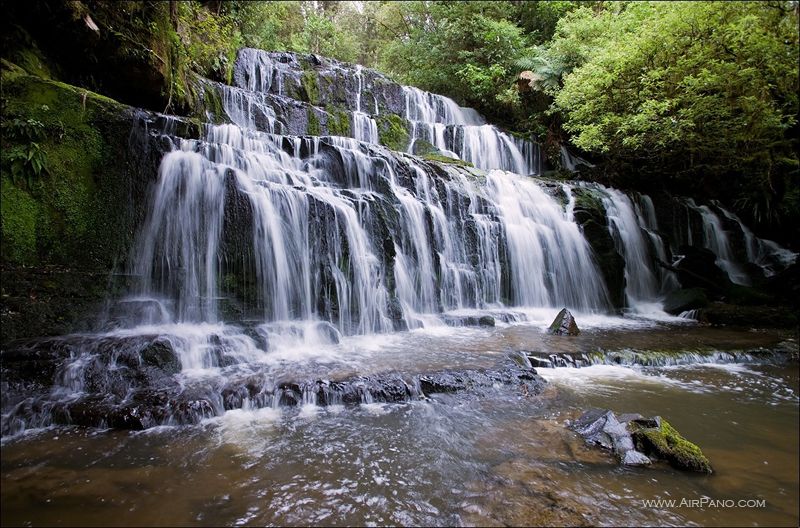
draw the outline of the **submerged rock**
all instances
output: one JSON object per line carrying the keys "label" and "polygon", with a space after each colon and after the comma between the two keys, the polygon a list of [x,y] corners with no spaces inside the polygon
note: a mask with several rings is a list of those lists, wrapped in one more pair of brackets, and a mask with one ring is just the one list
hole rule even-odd
{"label": "submerged rock", "polygon": [[548,333],[555,335],[567,335],[574,336],[578,335],[580,331],[572,314],[564,307],[558,314],[548,329]]}
{"label": "submerged rock", "polygon": [[645,418],[638,414],[623,414],[618,417],[611,411],[602,409],[590,409],[582,414],[579,418],[569,424],[569,428],[583,436],[587,443],[600,446],[613,452],[622,465],[650,465],[653,460],[665,460],[676,468],[693,471],[712,473],[710,462],[696,445],[686,440],[661,417]]}

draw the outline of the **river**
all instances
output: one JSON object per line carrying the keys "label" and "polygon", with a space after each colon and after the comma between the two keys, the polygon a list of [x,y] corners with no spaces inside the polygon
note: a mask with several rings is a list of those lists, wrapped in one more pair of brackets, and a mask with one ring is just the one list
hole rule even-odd
{"label": "river", "polygon": [[[191,426],[162,426],[138,432],[61,427],[33,430],[2,440],[2,525],[557,525],[798,525],[798,363],[762,359],[732,363],[716,362],[652,367],[601,364],[576,368],[536,369],[549,382],[543,394],[533,396],[514,386],[498,386],[401,403],[319,407],[314,405],[229,411]],[[485,328],[455,328],[440,326],[380,336],[345,337],[340,344],[288,347],[263,368],[276,375],[336,376],[388,372],[412,373],[444,368],[481,368],[495,365],[515,349],[563,352],[602,350],[611,355],[620,351],[700,352],[770,348],[782,342],[796,348],[796,336],[776,331],[748,331],[628,318],[577,316],[584,332],[576,338],[548,336],[544,330],[549,313],[528,313],[529,322]],[[626,469],[600,448],[589,447],[564,424],[591,406],[665,417],[688,439],[700,445],[715,469],[713,476],[691,474],[664,466]],[[674,505],[646,501],[674,500]]]}

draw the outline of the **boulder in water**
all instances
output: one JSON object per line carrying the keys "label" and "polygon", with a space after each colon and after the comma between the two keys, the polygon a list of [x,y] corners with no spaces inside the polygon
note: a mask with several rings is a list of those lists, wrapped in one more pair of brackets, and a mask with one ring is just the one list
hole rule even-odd
{"label": "boulder in water", "polygon": [[590,409],[569,426],[583,436],[587,443],[599,445],[614,452],[621,464],[628,465],[647,465],[651,463],[648,457],[635,449],[634,443],[625,421],[620,421],[612,411],[599,409]]}
{"label": "boulder in water", "polygon": [[633,420],[628,427],[632,430],[632,437],[637,448],[652,458],[657,458],[665,460],[675,467],[681,469],[707,473],[712,473],[712,468],[710,463],[698,446],[690,442],[681,436],[666,420],[657,417],[652,420]]}
{"label": "boulder in water", "polygon": [[548,333],[555,335],[567,335],[574,336],[578,335],[580,331],[572,314],[564,307],[558,314],[548,329]]}
{"label": "boulder in water", "polygon": [[702,308],[708,305],[709,301],[704,289],[700,288],[690,288],[686,289],[676,290],[668,294],[664,301],[663,306],[664,311],[674,316],[686,311]]}
{"label": "boulder in water", "polygon": [[582,414],[579,418],[569,424],[569,427],[584,437],[587,443],[600,446],[612,451],[623,465],[648,465],[654,460],[663,460],[680,469],[709,473],[713,472],[710,463],[697,446],[685,439],[661,417],[645,418],[638,414],[623,414],[618,417],[611,411],[603,409],[590,409]]}

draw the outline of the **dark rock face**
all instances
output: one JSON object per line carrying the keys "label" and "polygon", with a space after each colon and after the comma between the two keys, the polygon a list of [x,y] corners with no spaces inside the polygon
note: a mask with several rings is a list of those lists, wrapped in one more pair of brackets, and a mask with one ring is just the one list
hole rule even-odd
{"label": "dark rock face", "polygon": [[574,318],[570,312],[564,307],[558,314],[550,326],[548,330],[549,333],[555,335],[565,335],[574,336],[578,335],[580,331]]}
{"label": "dark rock face", "polygon": [[681,246],[678,252],[682,256],[676,264],[678,279],[684,288],[704,288],[714,292],[721,292],[730,287],[731,283],[725,272],[715,263],[717,257],[710,250],[693,246]]}
{"label": "dark rock face", "polygon": [[691,288],[673,291],[669,293],[663,302],[664,311],[673,315],[677,315],[685,311],[702,308],[708,305],[709,301],[703,288]]}
{"label": "dark rock face", "polygon": [[597,192],[591,189],[582,187],[575,187],[573,191],[576,201],[574,211],[574,217],[577,223],[581,226],[584,236],[591,247],[607,287],[610,302],[615,309],[622,309],[625,305],[625,263],[623,258],[616,249],[614,241],[609,231],[607,216],[600,197]]}
{"label": "dark rock face", "polygon": [[796,328],[798,324],[798,314],[789,307],[773,306],[742,306],[719,302],[714,302],[701,309],[698,314],[698,319],[703,322],[715,325],[728,325],[755,328]]}

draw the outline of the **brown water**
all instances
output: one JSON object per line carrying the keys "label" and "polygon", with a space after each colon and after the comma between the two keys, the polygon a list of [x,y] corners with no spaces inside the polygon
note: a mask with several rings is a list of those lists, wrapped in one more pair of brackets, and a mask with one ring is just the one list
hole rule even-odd
{"label": "brown water", "polygon": [[[500,525],[798,525],[798,365],[745,364],[642,368],[603,365],[577,369],[539,370],[551,382],[544,395],[533,397],[504,386],[479,394],[454,394],[402,405],[367,405],[356,408],[296,408],[232,411],[194,427],[160,428],[139,433],[62,428],[33,432],[17,439],[5,439],[2,448],[2,525],[10,525]],[[576,340],[558,340],[542,334],[540,325],[401,334],[346,353],[339,350],[313,360],[301,354],[277,362],[274,369],[302,374],[422,370],[444,366],[491,366],[514,348],[566,351],[636,349],[726,350],[773,346],[786,335],[684,326],[590,327]],[[589,406],[665,417],[688,438],[701,446],[716,470],[712,476],[689,474],[666,467],[623,469],[606,453],[587,446],[563,424]],[[705,498],[720,500],[764,500],[764,507],[681,507],[679,501]],[[676,506],[646,506],[643,500],[674,499]]]}

